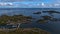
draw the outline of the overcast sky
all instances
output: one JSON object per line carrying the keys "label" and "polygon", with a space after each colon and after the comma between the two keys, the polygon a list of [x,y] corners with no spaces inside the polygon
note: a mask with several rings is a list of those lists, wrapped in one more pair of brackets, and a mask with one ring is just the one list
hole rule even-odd
{"label": "overcast sky", "polygon": [[0,0],[0,7],[3,8],[5,7],[6,8],[10,7],[11,9],[13,7],[14,8],[18,7],[16,8],[20,7],[18,8],[60,8],[60,0]]}

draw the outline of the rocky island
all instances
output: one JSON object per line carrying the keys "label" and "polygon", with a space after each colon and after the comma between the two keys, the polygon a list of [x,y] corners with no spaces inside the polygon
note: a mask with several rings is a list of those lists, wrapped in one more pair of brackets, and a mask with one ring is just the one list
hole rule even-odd
{"label": "rocky island", "polygon": [[3,15],[1,16],[0,17],[0,25],[3,24],[9,24],[13,23],[11,24],[15,23],[13,24],[22,23],[28,23],[32,22],[32,17],[30,16],[18,15],[9,16],[7,15]]}

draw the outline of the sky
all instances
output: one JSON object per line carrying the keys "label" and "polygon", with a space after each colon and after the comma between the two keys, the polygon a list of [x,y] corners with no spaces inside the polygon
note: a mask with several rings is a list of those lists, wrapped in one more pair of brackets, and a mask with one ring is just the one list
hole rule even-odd
{"label": "sky", "polygon": [[0,0],[0,8],[60,8],[60,0]]}

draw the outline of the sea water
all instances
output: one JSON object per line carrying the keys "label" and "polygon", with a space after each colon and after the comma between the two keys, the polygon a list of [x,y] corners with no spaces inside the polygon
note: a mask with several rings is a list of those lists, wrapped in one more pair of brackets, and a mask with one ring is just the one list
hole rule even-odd
{"label": "sea water", "polygon": [[[42,17],[40,16],[49,15],[48,13],[36,14],[32,14],[35,12],[41,12],[45,10],[53,10],[59,12],[60,12],[60,8],[0,8],[0,15],[6,14],[10,16],[12,16],[16,14],[19,15],[19,14],[27,16],[32,16],[33,18],[40,19]],[[20,28],[40,28],[44,30],[49,31],[55,34],[56,29],[57,30],[60,31],[60,27],[58,26],[60,26],[60,22],[52,23],[54,22],[49,22],[45,24],[42,24],[36,23],[36,20],[33,20],[33,22],[28,24],[22,24],[21,23]],[[60,18],[60,14],[53,14],[55,18],[59,19]]]}

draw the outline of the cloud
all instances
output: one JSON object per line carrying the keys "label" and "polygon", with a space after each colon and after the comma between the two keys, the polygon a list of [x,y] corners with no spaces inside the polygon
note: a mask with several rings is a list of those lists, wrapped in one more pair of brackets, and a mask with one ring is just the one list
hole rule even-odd
{"label": "cloud", "polygon": [[54,6],[60,6],[60,4],[54,4]]}
{"label": "cloud", "polygon": [[[46,7],[50,7],[51,9],[51,7],[55,8],[56,7],[60,7],[60,1],[59,3],[60,0],[0,0],[3,1],[15,1],[13,2],[0,2],[0,6],[5,7],[11,7],[9,8],[16,7],[24,8],[22,7],[27,8],[25,7],[30,8],[28,7],[33,8],[37,8],[35,7],[39,8],[44,7],[45,8]],[[17,1],[18,1],[18,2],[17,3]]]}
{"label": "cloud", "polygon": [[0,1],[0,6],[12,6],[13,4],[13,3],[1,2]]}

